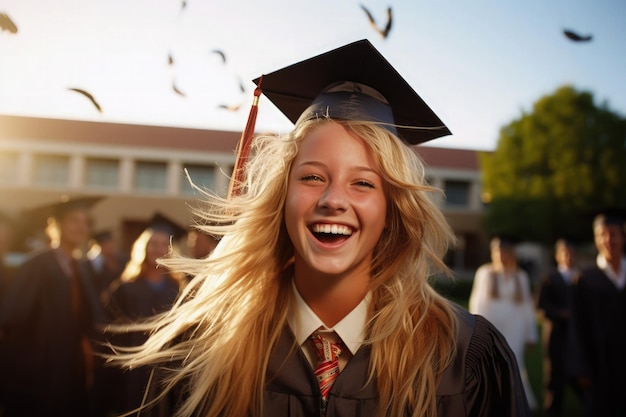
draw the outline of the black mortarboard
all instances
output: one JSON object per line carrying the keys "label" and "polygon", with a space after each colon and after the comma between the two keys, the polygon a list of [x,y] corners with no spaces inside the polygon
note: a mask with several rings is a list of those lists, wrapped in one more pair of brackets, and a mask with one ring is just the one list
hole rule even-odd
{"label": "black mortarboard", "polygon": [[66,213],[75,209],[82,209],[88,211],[104,197],[100,196],[92,196],[74,197],[62,196],[59,200],[36,208],[24,211],[23,216],[26,220],[35,224],[37,223],[44,222],[50,217],[58,220],[63,217]]}
{"label": "black mortarboard", "polygon": [[360,40],[268,74],[254,80],[264,94],[294,123],[303,118],[329,117],[336,119],[367,121],[376,122],[399,136],[409,144],[417,144],[451,133],[446,126],[384,57],[366,40]]}
{"label": "black mortarboard", "polygon": [[157,212],[153,216],[147,223],[147,228],[154,230],[161,231],[166,233],[171,236],[174,240],[178,240],[184,236],[187,232],[187,229],[171,219],[161,213]]}

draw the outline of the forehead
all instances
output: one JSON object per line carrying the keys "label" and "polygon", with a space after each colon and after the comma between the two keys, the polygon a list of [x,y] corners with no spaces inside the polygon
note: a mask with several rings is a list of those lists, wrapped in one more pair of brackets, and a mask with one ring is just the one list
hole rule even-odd
{"label": "forehead", "polygon": [[322,158],[331,160],[335,159],[339,162],[344,161],[347,165],[350,161],[366,159],[372,161],[372,151],[364,139],[358,136],[339,123],[335,122],[328,122],[316,127],[306,134],[302,140],[298,152],[297,159]]}

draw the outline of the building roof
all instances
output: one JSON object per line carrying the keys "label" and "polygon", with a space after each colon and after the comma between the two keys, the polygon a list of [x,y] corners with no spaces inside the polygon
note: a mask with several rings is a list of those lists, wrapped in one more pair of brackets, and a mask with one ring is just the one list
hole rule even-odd
{"label": "building roof", "polygon": [[225,152],[231,152],[235,149],[242,132],[221,131],[172,127],[111,123],[16,116],[0,115],[0,136],[24,139],[34,139],[52,142],[70,142],[150,147]]}
{"label": "building roof", "polygon": [[478,157],[479,152],[475,150],[471,150],[447,148],[442,148],[427,146],[419,146],[414,148],[421,157],[427,166],[435,168],[446,168],[466,170],[479,171],[480,169]]}
{"label": "building roof", "polygon": [[[240,138],[242,132],[210,130],[186,128],[85,121],[18,116],[0,115],[0,137],[6,137],[54,142],[68,142],[148,147],[159,148],[174,148],[180,150],[194,150],[224,152],[233,152]],[[445,168],[479,171],[478,151],[427,146],[419,146],[414,148],[428,166],[434,168]]]}

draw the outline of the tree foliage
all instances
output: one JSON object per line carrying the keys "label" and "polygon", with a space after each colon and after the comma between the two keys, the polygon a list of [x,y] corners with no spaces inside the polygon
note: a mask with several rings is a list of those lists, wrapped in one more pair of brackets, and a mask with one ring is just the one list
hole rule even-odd
{"label": "tree foliage", "polygon": [[569,86],[562,86],[550,95],[540,98],[533,106],[532,113],[525,113],[501,129],[496,149],[493,153],[481,153],[480,158],[483,175],[483,187],[488,205],[485,226],[489,233],[507,234],[526,240],[551,243],[560,236],[580,240],[590,237],[590,214],[604,208],[626,207],[626,119],[608,109],[608,104],[596,105],[592,93],[580,92]]}

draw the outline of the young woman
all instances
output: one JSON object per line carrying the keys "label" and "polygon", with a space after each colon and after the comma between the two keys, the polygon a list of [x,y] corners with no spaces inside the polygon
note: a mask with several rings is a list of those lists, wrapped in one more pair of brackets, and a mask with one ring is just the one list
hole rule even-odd
{"label": "young woman", "polygon": [[[354,117],[334,116],[331,104],[320,105],[322,112],[307,110],[287,137],[256,137],[238,194],[226,199],[212,197],[205,213],[208,233],[224,236],[208,260],[171,259],[167,266],[196,276],[175,308],[146,327],[155,331],[143,347],[115,358],[129,366],[162,363],[155,402],[175,392],[178,416],[455,416],[524,416],[528,411],[514,358],[500,334],[482,318],[471,316],[437,294],[427,282],[432,273],[447,271],[442,259],[454,236],[430,195],[438,191],[425,184],[423,164],[412,148],[403,143],[394,127],[371,119],[378,110],[368,86],[355,79],[359,87],[350,92],[358,114]],[[327,354],[328,375],[318,376],[318,349]]]}
{"label": "young woman", "polygon": [[470,312],[485,317],[502,333],[515,356],[520,370],[528,403],[531,410],[537,409],[538,405],[526,369],[524,357],[526,349],[535,346],[538,340],[538,334],[535,309],[528,275],[518,264],[514,244],[506,239],[495,237],[490,241],[490,250],[491,262],[481,266],[476,270],[468,307]]}
{"label": "young woman", "polygon": [[[138,322],[170,309],[178,297],[183,286],[183,281],[177,274],[173,274],[157,263],[158,259],[168,256],[170,249],[170,238],[173,229],[167,225],[157,224],[146,228],[133,243],[130,259],[120,277],[112,282],[104,296],[104,303],[114,323],[119,325]],[[112,390],[113,404],[105,404],[117,412],[127,412],[138,408],[142,403],[145,389],[150,377],[151,367],[141,367],[121,373],[111,373],[112,383],[101,388]],[[111,342],[125,347],[142,345],[148,337],[145,332],[131,331],[116,336]],[[150,416],[169,415],[152,409],[149,414],[142,413]]]}

